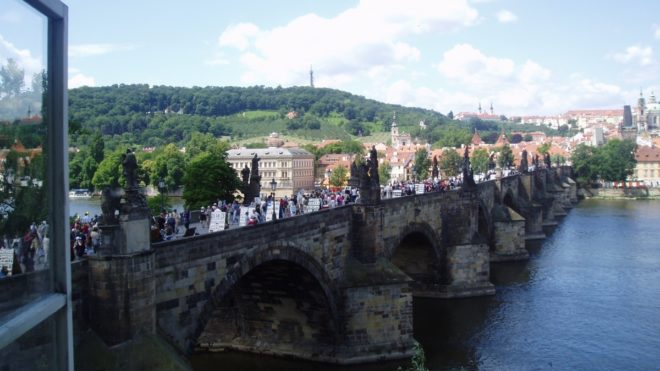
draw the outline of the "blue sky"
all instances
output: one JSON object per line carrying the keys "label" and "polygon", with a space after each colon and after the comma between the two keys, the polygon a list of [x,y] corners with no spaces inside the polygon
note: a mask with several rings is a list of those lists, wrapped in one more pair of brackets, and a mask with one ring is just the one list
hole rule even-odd
{"label": "blue sky", "polygon": [[[334,88],[386,102],[428,108],[443,112],[475,111],[479,103],[486,108],[492,102],[496,114],[513,115],[559,114],[571,109],[617,108],[635,103],[641,88],[647,97],[654,91],[660,92],[660,17],[660,1],[636,0],[623,1],[527,0],[393,0],[273,1],[63,0],[69,7],[69,75],[71,87],[86,85],[100,86],[118,83],[146,83],[154,85],[198,86],[309,85],[309,67],[313,66],[316,86]],[[10,53],[1,46],[9,40],[18,48],[29,48],[29,42],[9,31],[12,22],[0,22],[0,64]],[[9,5],[0,7],[0,20],[11,19]]]}

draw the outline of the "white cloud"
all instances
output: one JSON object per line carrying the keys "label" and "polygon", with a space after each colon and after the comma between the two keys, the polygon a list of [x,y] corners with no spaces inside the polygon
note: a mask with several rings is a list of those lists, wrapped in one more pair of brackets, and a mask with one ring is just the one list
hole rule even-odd
{"label": "white cloud", "polygon": [[327,18],[314,14],[308,14],[295,18],[287,24],[264,31],[249,22],[229,27],[219,37],[220,46],[237,48],[241,53],[240,62],[245,68],[242,78],[242,82],[276,85],[306,84],[309,66],[313,65],[316,72],[316,85],[337,88],[354,80],[358,77],[378,71],[382,74],[392,68],[397,68],[403,63],[415,63],[422,59],[421,51],[406,39],[416,34],[449,32],[474,24],[478,19],[478,12],[464,0],[445,0],[439,4],[421,0],[400,1],[394,0],[362,0],[359,4],[331,18]]}
{"label": "white cloud", "polygon": [[81,73],[77,73],[68,79],[68,88],[72,89],[75,88],[85,86],[95,86],[96,84],[95,80],[93,77],[87,76]]}
{"label": "white cloud", "polygon": [[514,77],[514,63],[511,59],[491,57],[485,55],[479,50],[468,44],[459,44],[444,53],[442,61],[437,66],[439,72],[449,79],[457,81],[474,86],[489,86],[493,84],[499,84]]}
{"label": "white cloud", "polygon": [[549,115],[560,114],[570,109],[581,108],[611,108],[621,106],[625,100],[625,94],[619,86],[579,76],[571,76],[568,80],[560,82],[552,78],[552,71],[532,60],[517,63],[512,59],[487,55],[469,44],[459,44],[446,51],[437,67],[438,74],[447,82],[438,84],[441,88],[427,86],[423,83],[417,84],[409,79],[401,79],[374,91],[373,96],[386,102],[427,108],[446,113],[451,110],[455,113],[463,111],[476,112],[479,102],[485,109],[492,101],[495,114],[514,115],[544,114]]}
{"label": "white cloud", "polygon": [[660,25],[655,25],[653,26],[654,32],[654,36],[656,39],[660,39]]}
{"label": "white cloud", "polygon": [[4,65],[9,58],[13,59],[21,69],[23,69],[25,73],[24,78],[24,83],[26,87],[30,87],[33,75],[41,72],[44,68],[40,57],[33,56],[32,52],[28,49],[21,49],[17,47],[11,42],[7,40],[0,34],[0,65]]}
{"label": "white cloud", "polygon": [[532,61],[527,61],[523,66],[519,74],[519,78],[520,82],[527,84],[537,82],[541,82],[549,80],[551,73],[549,69],[547,69]]}
{"label": "white cloud", "polygon": [[497,18],[499,22],[504,23],[508,23],[517,21],[517,17],[515,14],[508,10],[502,10],[497,13]]}
{"label": "white cloud", "polygon": [[83,57],[96,56],[122,51],[129,51],[134,49],[137,47],[135,45],[125,44],[121,44],[102,43],[98,44],[87,44],[69,45],[69,57],[75,58],[78,57]]}
{"label": "white cloud", "polygon": [[649,46],[644,47],[639,45],[633,45],[626,48],[625,52],[621,53],[616,53],[611,56],[616,61],[620,63],[626,64],[632,62],[637,62],[641,66],[647,66],[653,64],[653,49]]}
{"label": "white cloud", "polygon": [[220,36],[218,41],[220,46],[228,46],[236,48],[242,51],[248,48],[252,39],[260,33],[259,27],[252,23],[238,23],[240,24],[228,26]]}
{"label": "white cloud", "polygon": [[213,66],[222,65],[226,65],[230,64],[230,62],[228,58],[222,52],[218,52],[210,58],[203,61],[205,63],[204,64]]}

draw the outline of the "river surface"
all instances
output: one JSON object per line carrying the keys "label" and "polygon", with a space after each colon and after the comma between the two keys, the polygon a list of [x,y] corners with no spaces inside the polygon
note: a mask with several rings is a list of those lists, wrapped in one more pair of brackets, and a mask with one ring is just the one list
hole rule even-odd
{"label": "river surface", "polygon": [[[660,370],[660,201],[612,200],[586,200],[577,205],[543,241],[529,244],[530,261],[492,265],[491,280],[497,287],[496,296],[476,298],[447,300],[414,299],[414,334],[425,350],[428,368],[432,370],[460,369],[483,370]],[[346,368],[232,352],[193,356],[192,363],[195,370],[392,370],[409,363],[390,363]]]}

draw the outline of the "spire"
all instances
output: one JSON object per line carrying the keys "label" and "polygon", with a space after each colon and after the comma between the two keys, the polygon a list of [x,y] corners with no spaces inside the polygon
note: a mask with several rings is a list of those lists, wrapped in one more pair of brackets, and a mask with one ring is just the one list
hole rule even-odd
{"label": "spire", "polygon": [[478,110],[479,114],[483,113],[482,112],[482,107],[480,102],[479,101]]}
{"label": "spire", "polygon": [[310,65],[310,87],[314,88],[314,81],[313,70],[312,65]]}
{"label": "spire", "polygon": [[473,136],[471,140],[471,143],[474,145],[478,146],[482,144],[483,144],[483,142],[479,134],[477,129],[475,128]]}
{"label": "spire", "polygon": [[492,101],[490,103],[490,114],[493,115],[494,113],[494,111]]}

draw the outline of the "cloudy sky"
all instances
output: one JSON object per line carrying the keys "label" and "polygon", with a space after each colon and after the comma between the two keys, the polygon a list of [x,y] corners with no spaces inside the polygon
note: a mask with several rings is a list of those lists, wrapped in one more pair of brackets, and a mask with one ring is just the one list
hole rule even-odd
{"label": "cloudy sky", "polygon": [[[660,89],[660,1],[636,0],[577,1],[573,0],[340,0],[327,1],[291,0],[266,1],[181,0],[64,0],[70,11],[69,49],[70,87],[85,85],[101,86],[119,83],[141,83],[183,86],[309,85],[309,69],[313,67],[316,86],[334,88],[386,102],[428,108],[443,112],[476,111],[478,104],[487,107],[492,103],[496,114],[512,115],[558,114],[570,109],[615,108],[635,103],[641,88],[646,96]],[[0,8],[0,45],[0,57],[6,57],[8,43],[18,50],[30,45],[19,45],[23,38],[3,29],[13,21],[10,7]],[[31,63],[39,59],[35,50]]]}

